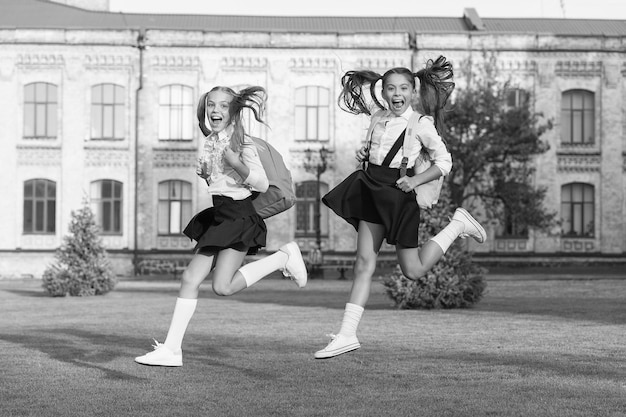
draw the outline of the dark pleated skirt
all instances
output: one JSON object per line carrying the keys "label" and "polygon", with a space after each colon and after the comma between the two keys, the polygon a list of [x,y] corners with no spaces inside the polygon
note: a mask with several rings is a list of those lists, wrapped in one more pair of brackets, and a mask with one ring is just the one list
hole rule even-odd
{"label": "dark pleated skirt", "polygon": [[[348,222],[358,231],[359,221],[363,220],[372,223],[384,225],[385,231],[385,240],[392,245],[400,244],[406,247],[418,247],[418,231],[420,220],[420,210],[415,198],[415,192],[406,193],[396,188],[396,182],[399,177],[399,169],[368,164],[367,170],[359,170],[353,173],[322,198],[323,203]],[[407,175],[412,176],[412,169]]]}
{"label": "dark pleated skirt", "polygon": [[249,254],[256,254],[260,248],[265,246],[267,230],[264,221],[257,213],[253,206],[251,197],[241,200],[234,200],[228,197],[220,196],[213,196],[213,207],[203,210],[194,216],[183,231],[186,236],[197,242],[193,252],[214,253],[226,248],[231,248]]}

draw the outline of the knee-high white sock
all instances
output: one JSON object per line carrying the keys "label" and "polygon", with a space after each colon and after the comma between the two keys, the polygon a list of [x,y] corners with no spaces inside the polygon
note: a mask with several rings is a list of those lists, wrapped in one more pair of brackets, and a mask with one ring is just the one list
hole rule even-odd
{"label": "knee-high white sock", "polygon": [[284,252],[279,251],[253,262],[243,265],[239,270],[245,281],[248,288],[266,276],[284,267],[288,259],[288,255]]}
{"label": "knee-high white sock", "polygon": [[452,244],[463,231],[464,229],[464,223],[458,220],[451,220],[450,223],[435,236],[430,239],[440,246],[445,254],[449,248]]}
{"label": "knee-high white sock", "polygon": [[182,341],[188,325],[195,311],[197,303],[197,299],[191,299],[177,298],[171,322],[166,339],[165,340],[164,345],[174,352],[180,350],[182,346]]}
{"label": "knee-high white sock", "polygon": [[345,307],[344,315],[339,333],[346,336],[355,336],[357,328],[361,318],[364,311],[364,308],[356,304],[351,303],[347,303]]}

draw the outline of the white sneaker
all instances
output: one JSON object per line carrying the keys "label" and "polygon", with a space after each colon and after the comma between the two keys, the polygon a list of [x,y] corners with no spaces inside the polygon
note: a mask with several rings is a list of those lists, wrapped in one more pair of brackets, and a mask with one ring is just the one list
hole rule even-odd
{"label": "white sneaker", "polygon": [[464,231],[458,236],[462,238],[471,237],[479,243],[484,243],[487,237],[484,229],[471,215],[468,211],[463,208],[457,208],[451,220],[456,220],[461,221],[464,225]]}
{"label": "white sneaker", "polygon": [[360,348],[361,346],[356,336],[346,336],[341,334],[335,335],[330,333],[329,337],[331,337],[331,342],[323,349],[315,352],[314,357],[317,359],[322,359],[334,357]]}
{"label": "white sneaker", "polygon": [[300,288],[304,287],[307,282],[307,270],[299,248],[296,242],[290,242],[290,243],[283,245],[279,250],[287,254],[288,255],[288,259],[282,271],[284,276],[291,278]]}
{"label": "white sneaker", "polygon": [[154,339],[155,345],[153,345],[154,351],[148,353],[142,356],[136,357],[135,361],[140,364],[156,366],[163,366],[178,367],[182,366],[182,350],[177,352],[173,352],[163,344],[160,343]]}

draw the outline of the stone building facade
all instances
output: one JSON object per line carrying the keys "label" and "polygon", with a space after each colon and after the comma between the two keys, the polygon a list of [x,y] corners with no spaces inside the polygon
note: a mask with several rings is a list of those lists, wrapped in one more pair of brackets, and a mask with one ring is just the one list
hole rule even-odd
{"label": "stone building facade", "polygon": [[[271,142],[285,158],[300,194],[296,208],[267,220],[269,232],[268,252],[288,241],[296,238],[305,252],[316,246],[315,213],[316,174],[305,169],[308,155],[315,157],[321,147],[332,150],[328,169],[319,176],[322,191],[333,187],[355,169],[354,151],[361,145],[368,120],[342,112],[336,104],[342,74],[348,69],[366,68],[381,72],[396,66],[418,68],[429,58],[444,54],[454,63],[487,50],[497,53],[499,66],[532,96],[536,110],[555,121],[555,127],[544,135],[551,149],[537,159],[536,184],[548,187],[546,205],[556,211],[569,213],[568,230],[530,231],[527,237],[505,236],[500,232],[498,219],[484,219],[489,233],[488,244],[471,248],[480,256],[587,256],[622,259],[626,250],[626,190],[626,21],[583,21],[592,33],[575,33],[566,21],[557,19],[552,33],[528,24],[520,29],[515,19],[481,19],[471,11],[460,19],[429,20],[428,31],[411,26],[388,29],[358,25],[358,20],[347,20],[335,31],[309,17],[303,30],[273,22],[277,29],[266,29],[249,17],[249,28],[238,24],[208,31],[206,21],[177,26],[149,15],[129,15],[87,11],[34,0],[14,1],[12,19],[0,18],[0,147],[2,175],[0,209],[0,276],[40,276],[63,240],[72,212],[86,201],[93,207],[118,274],[144,273],[187,262],[192,243],[179,233],[189,216],[210,204],[201,180],[195,174],[195,162],[202,138],[194,118],[198,96],[217,84],[240,87],[259,84],[268,90],[267,126],[250,124],[251,132]],[[321,248],[326,252],[348,254],[355,250],[355,231],[321,207]],[[58,14],[84,13],[88,23],[82,26],[66,23],[51,10],[46,21],[20,23],[20,7],[30,4],[64,8]],[[565,117],[575,129],[585,130],[563,132]]]}

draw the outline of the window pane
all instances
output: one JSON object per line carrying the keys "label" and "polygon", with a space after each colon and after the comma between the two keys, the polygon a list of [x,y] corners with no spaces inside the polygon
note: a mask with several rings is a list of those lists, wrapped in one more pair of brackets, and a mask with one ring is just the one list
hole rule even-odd
{"label": "window pane", "polygon": [[57,101],[57,89],[56,85],[48,84],[47,93],[47,101],[50,103],[56,103]]}
{"label": "window pane", "polygon": [[187,201],[183,201],[182,210],[182,218],[183,224],[187,225],[186,224],[192,217],[192,212],[191,201],[185,200]]}
{"label": "window pane", "polygon": [[114,232],[121,232],[122,225],[121,208],[121,201],[118,200],[114,200],[113,209],[114,209],[113,216]]}
{"label": "window pane", "polygon": [[44,231],[44,201],[38,200],[36,201],[35,202],[35,231],[38,232]]}
{"label": "window pane", "polygon": [[115,133],[113,137],[119,139],[123,139],[125,135],[124,128],[125,130],[124,115],[124,107],[120,105],[115,106],[114,125],[114,129]]}
{"label": "window pane", "polygon": [[571,125],[572,121],[571,118],[571,114],[569,110],[565,111],[562,111],[561,118],[561,138],[562,142],[567,143],[572,143],[572,134]]}
{"label": "window pane", "polygon": [[37,103],[35,109],[35,118],[36,116],[35,125],[35,136],[40,137],[45,136],[46,121],[45,118],[46,112],[46,108],[45,104],[41,104]]}
{"label": "window pane", "polygon": [[575,109],[582,109],[583,107],[583,98],[581,93],[580,92],[576,92],[572,94],[572,108]]}
{"label": "window pane", "polygon": [[102,138],[113,138],[113,108],[108,105],[102,108],[103,124],[102,129],[103,127]]}
{"label": "window pane", "polygon": [[33,232],[33,201],[29,199],[28,199],[24,201],[24,232]]}
{"label": "window pane", "polygon": [[57,137],[57,117],[56,119],[57,111],[57,104],[49,104],[47,114],[47,125],[46,136],[51,137]]}
{"label": "window pane", "polygon": [[112,85],[108,84],[102,86],[102,103],[109,104],[115,103],[114,102],[114,90]]}
{"label": "window pane", "polygon": [[31,137],[35,136],[35,105],[30,103],[24,104],[24,137]]}
{"label": "window pane", "polygon": [[594,115],[592,111],[585,111],[584,114],[584,121],[583,119],[584,126],[583,139],[582,139],[584,143],[594,143]]}
{"label": "window pane", "polygon": [[307,87],[307,91],[306,104],[309,106],[317,106],[319,102],[318,99],[318,88],[316,87]]}
{"label": "window pane", "polygon": [[169,205],[168,201],[159,201],[158,206],[158,234],[169,234],[169,211],[168,209]]}
{"label": "window pane", "polygon": [[44,102],[46,101],[47,93],[47,84],[45,83],[36,83],[35,86],[35,100],[38,102]]}
{"label": "window pane", "polygon": [[170,233],[181,233],[181,224],[180,220],[181,214],[181,205],[180,201],[172,201],[170,207]]}
{"label": "window pane", "polygon": [[112,230],[112,226],[111,222],[112,212],[111,202],[109,201],[103,201],[101,205],[102,209],[102,227],[103,231],[107,232],[111,232]]}
{"label": "window pane", "polygon": [[125,91],[124,87],[119,86],[115,86],[115,94],[114,103],[121,105],[125,104],[124,103],[124,91]]}
{"label": "window pane", "polygon": [[582,186],[579,184],[573,184],[572,186],[571,184],[572,192],[572,200],[575,202],[583,202],[582,198],[583,194],[582,191]]}
{"label": "window pane", "polygon": [[317,130],[317,107],[311,108],[310,106],[307,110],[307,132],[306,139],[318,139]]}
{"label": "window pane", "polygon": [[47,225],[47,228],[46,232],[50,233],[54,233],[55,231],[55,218],[56,212],[55,208],[56,204],[55,200],[48,200],[47,209],[47,217],[46,221]]}

